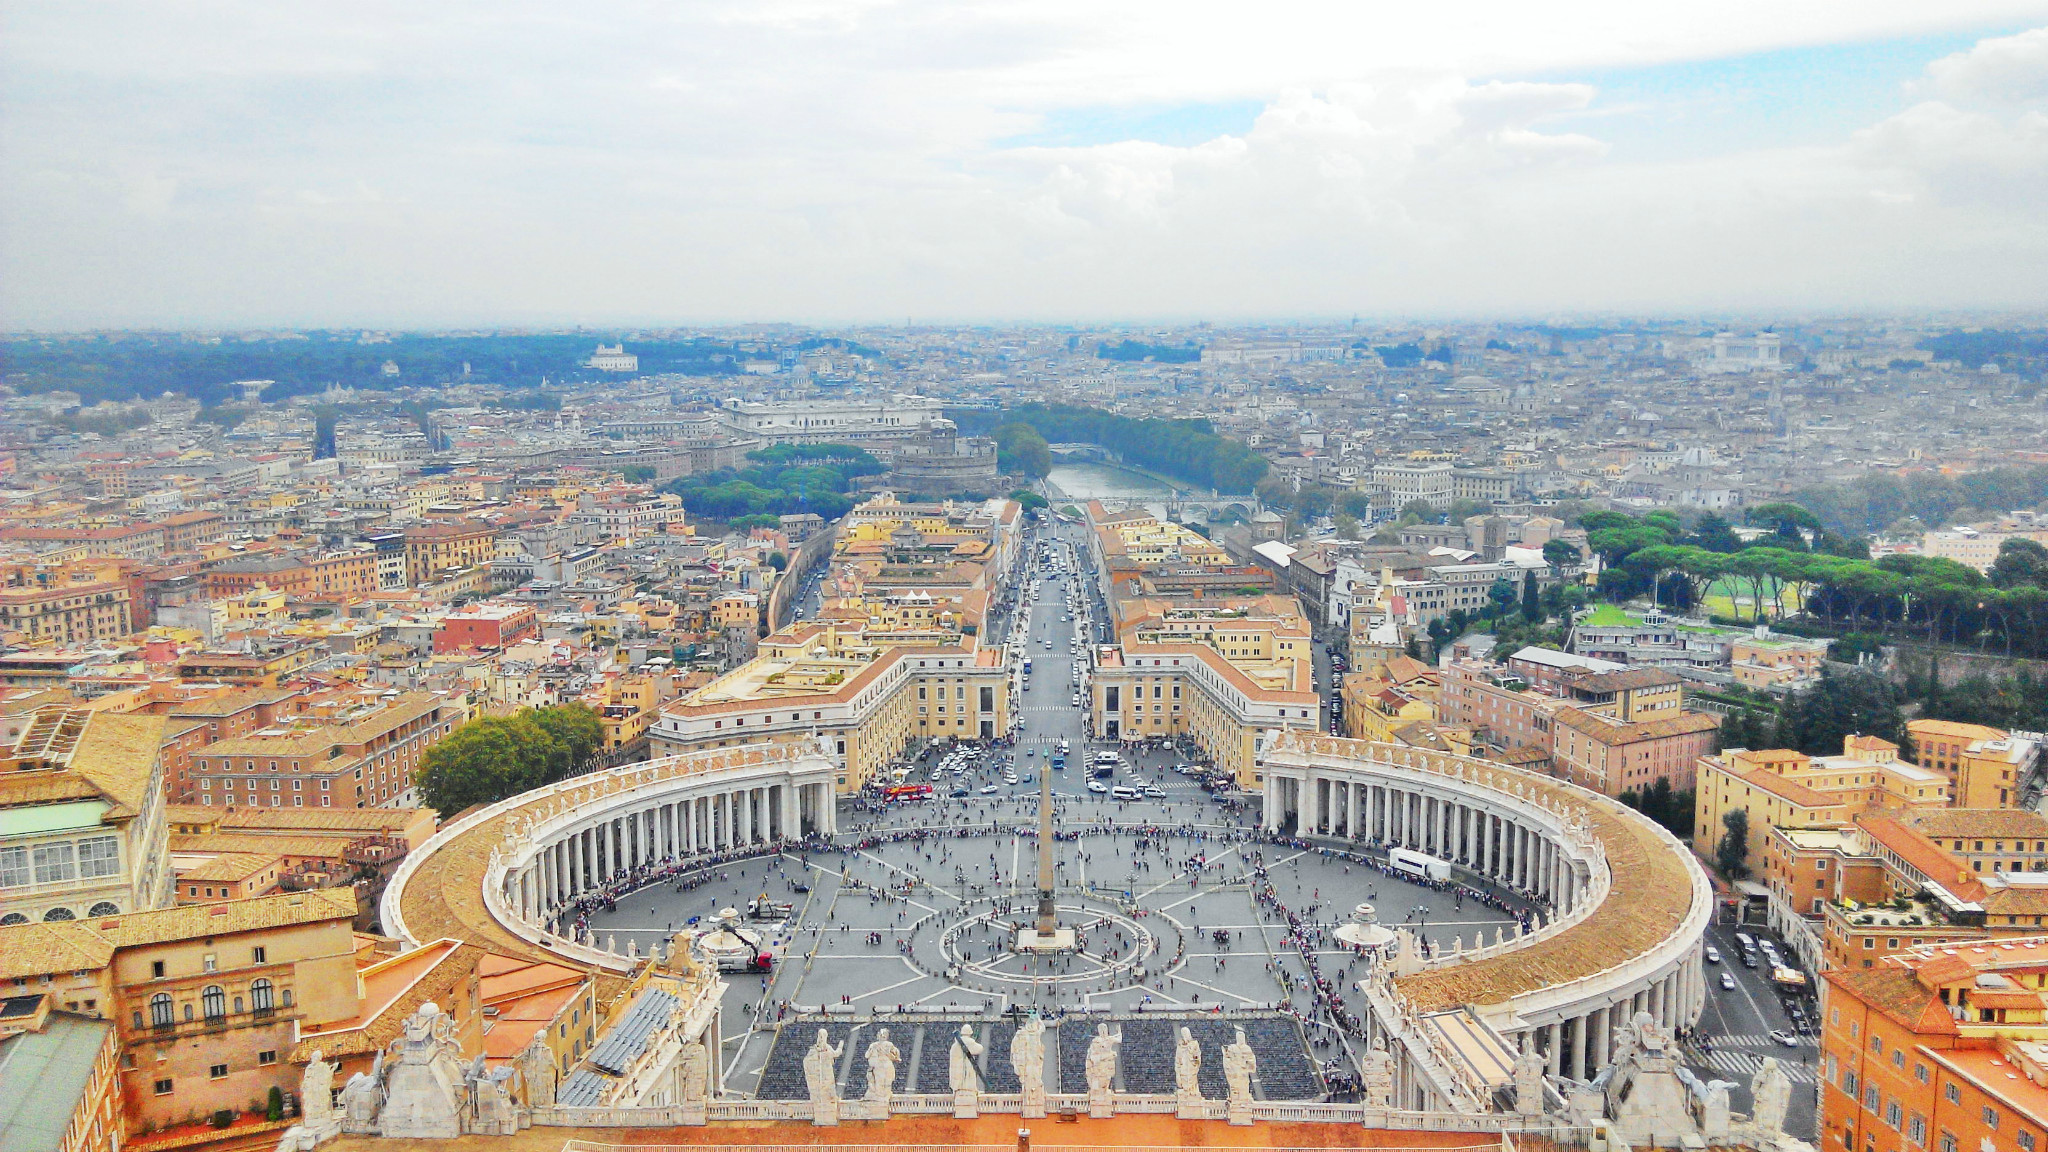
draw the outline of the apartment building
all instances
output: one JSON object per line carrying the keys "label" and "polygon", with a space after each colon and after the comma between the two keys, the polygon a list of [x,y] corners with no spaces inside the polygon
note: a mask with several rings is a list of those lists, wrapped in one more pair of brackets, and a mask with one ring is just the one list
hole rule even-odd
{"label": "apartment building", "polygon": [[350,1018],[359,1011],[350,925],[357,909],[353,892],[340,889],[101,916],[78,921],[0,926],[0,981],[48,990],[71,1010],[110,1019],[119,1031],[121,1088],[131,1127],[159,1127],[209,1116],[218,1109],[260,1109],[271,1087],[296,1092],[298,1071],[287,1061],[301,1027]]}
{"label": "apartment building", "polygon": [[458,519],[448,521],[407,526],[403,531],[407,584],[416,587],[426,585],[453,570],[487,566],[496,554],[496,529],[479,521]]}
{"label": "apartment building", "polygon": [[32,643],[77,646],[94,640],[124,637],[135,631],[131,611],[131,590],[126,582],[98,578],[85,572],[70,574],[56,573],[20,566],[10,566],[0,586],[0,630],[16,632]]}
{"label": "apartment building", "polygon": [[1370,487],[1375,494],[1383,495],[1387,504],[1398,508],[1412,501],[1421,500],[1436,508],[1447,508],[1456,497],[1456,482],[1452,463],[1440,460],[1402,460],[1375,463],[1371,470]]}
{"label": "apartment building", "polygon": [[1738,808],[1747,812],[1749,832],[1745,855],[1754,869],[1763,858],[1764,838],[1769,827],[1846,825],[1869,811],[1947,808],[1951,797],[1949,782],[1940,774],[1898,758],[1898,746],[1874,737],[1849,735],[1840,756],[1812,756],[1790,749],[1755,751],[1736,748],[1700,758],[1696,767],[1694,851],[1709,859],[1724,832],[1723,817]]}
{"label": "apartment building", "polygon": [[409,807],[413,804],[412,779],[423,753],[468,717],[466,708],[455,695],[437,692],[412,692],[386,700],[373,698],[345,703],[323,714],[311,712],[294,717],[290,723],[220,740],[197,751],[187,772],[194,787],[188,794],[199,806],[295,808],[364,808]]}
{"label": "apartment building", "polygon": [[1619,721],[1575,706],[1561,709],[1552,717],[1552,772],[1557,776],[1614,797],[1626,792],[1642,793],[1661,779],[1675,792],[1693,789],[1698,759],[1712,752],[1719,723],[1713,715],[1683,712],[1635,722]]}
{"label": "apartment building", "polygon": [[651,755],[658,757],[699,749],[822,737],[841,760],[841,790],[857,790],[908,750],[926,741],[989,740],[1008,733],[1012,722],[1008,667],[1002,649],[978,649],[971,637],[958,634],[915,642],[899,632],[882,642],[868,636],[863,622],[828,621],[798,624],[761,640],[757,655],[734,670],[664,706],[648,732]]}
{"label": "apartment building", "polygon": [[0,805],[9,815],[0,832],[0,925],[68,921],[162,908],[171,902],[172,872],[168,862],[163,771],[159,751],[166,722],[160,717],[120,715],[54,705],[35,710],[11,745],[0,752]]}
{"label": "apartment building", "polygon": [[1821,1044],[1821,1147],[1828,1150],[1917,1149],[1962,1152],[1985,1149],[2037,1149],[2048,1136],[2048,1057],[2038,1041],[2048,1023],[2048,937],[2036,936],[1997,942],[1917,945],[1870,966],[1830,971]]}

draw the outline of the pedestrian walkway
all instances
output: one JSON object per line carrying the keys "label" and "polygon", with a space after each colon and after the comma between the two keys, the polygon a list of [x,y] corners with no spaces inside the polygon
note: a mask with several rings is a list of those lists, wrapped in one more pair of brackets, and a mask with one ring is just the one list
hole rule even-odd
{"label": "pedestrian walkway", "polygon": [[[1732,1076],[1741,1077],[1744,1083],[1762,1068],[1763,1055],[1745,1052],[1716,1051],[1702,1055],[1696,1054],[1688,1063],[1697,1073],[1724,1078]],[[1796,1084],[1812,1084],[1816,1082],[1815,1070],[1812,1065],[1790,1058],[1788,1052],[1778,1062],[1790,1081]]]}

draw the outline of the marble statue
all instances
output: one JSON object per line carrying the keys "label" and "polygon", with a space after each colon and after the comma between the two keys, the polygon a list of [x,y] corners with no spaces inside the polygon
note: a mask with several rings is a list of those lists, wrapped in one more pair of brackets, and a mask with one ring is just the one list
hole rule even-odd
{"label": "marble statue", "polygon": [[525,1103],[530,1108],[554,1105],[559,1078],[559,1071],[555,1055],[542,1039],[536,1038],[517,1058],[521,1076]]}
{"label": "marble statue", "polygon": [[1363,1059],[1362,1076],[1365,1102],[1370,1108],[1387,1109],[1393,1106],[1396,1080],[1394,1059],[1387,1049],[1385,1035],[1375,1036]]}
{"label": "marble statue", "polygon": [[385,1053],[380,1049],[375,1055],[371,1072],[356,1072],[343,1088],[340,1101],[344,1131],[355,1134],[375,1134],[376,1122],[383,1100],[382,1086],[385,1068]]}
{"label": "marble statue", "polygon": [[1013,1032],[1010,1047],[1010,1058],[1020,1084],[1022,1115],[1028,1118],[1041,1118],[1046,1115],[1044,1020],[1034,1014]]}
{"label": "marble statue", "polygon": [[302,1076],[300,1090],[302,1122],[305,1126],[313,1127],[329,1123],[336,1117],[332,1087],[337,1066],[324,1060],[322,1051],[315,1049]]}
{"label": "marble statue", "polygon": [[979,1067],[976,1061],[984,1053],[984,1047],[975,1036],[972,1024],[962,1024],[952,1046],[949,1058],[949,1087],[955,1092],[979,1093],[982,1089]]}
{"label": "marble statue", "polygon": [[1761,1142],[1774,1141],[1785,1136],[1784,1128],[1791,1090],[1791,1081],[1775,1057],[1765,1057],[1761,1067],[1751,1080],[1752,1108],[1751,1120]]}
{"label": "marble statue", "polygon": [[1702,1090],[1700,1125],[1703,1137],[1708,1143],[1716,1145],[1725,1144],[1731,1125],[1730,1089],[1736,1085],[1730,1081],[1715,1079],[1706,1082]]}
{"label": "marble statue", "polygon": [[883,1027],[866,1049],[867,1079],[865,1098],[870,1104],[880,1104],[882,1115],[886,1116],[890,1099],[893,1094],[901,1052],[889,1038],[889,1030]]}
{"label": "marble statue", "polygon": [[962,1024],[949,1053],[949,1084],[954,1096],[954,1117],[959,1118],[972,1118],[978,1115],[979,1096],[983,1089],[977,1060],[985,1050],[975,1035],[973,1025]]}
{"label": "marble statue", "polygon": [[1178,1110],[1184,1117],[1190,1116],[1202,1101],[1199,1083],[1201,1052],[1199,1044],[1193,1037],[1190,1029],[1184,1025],[1178,1032],[1174,1056],[1175,1088]]}
{"label": "marble statue", "polygon": [[1252,1080],[1256,1067],[1256,1058],[1242,1028],[1237,1028],[1232,1042],[1224,1047],[1222,1053],[1222,1065],[1227,1087],[1228,1116],[1230,1124],[1243,1125],[1252,1123]]}
{"label": "marble statue", "polygon": [[1546,1058],[1537,1050],[1534,1033],[1525,1033],[1521,1051],[1517,1055],[1513,1065],[1513,1077],[1516,1113],[1523,1115],[1541,1115],[1544,1110],[1544,1079],[1546,1071]]}
{"label": "marble statue", "polygon": [[452,1139],[463,1134],[463,1115],[469,1094],[460,1060],[460,1048],[453,1036],[453,1021],[429,1000],[403,1022],[402,1035],[389,1046],[395,1058],[385,1074],[383,1103],[378,1115],[378,1133],[387,1137]]}
{"label": "marble statue", "polygon": [[487,1069],[485,1054],[479,1053],[467,1071],[464,1079],[470,1096],[467,1130],[474,1133],[494,1135],[516,1135],[519,1129],[519,1115],[511,1097],[509,1081],[515,1073],[512,1068]]}
{"label": "marble statue", "polygon": [[1113,1115],[1114,1103],[1113,1084],[1117,1071],[1121,1035],[1112,1033],[1108,1023],[1098,1023],[1096,1035],[1090,1040],[1085,1059],[1085,1073],[1088,1090],[1091,1116],[1102,1118]]}
{"label": "marble statue", "polygon": [[685,1106],[695,1103],[700,1104],[707,1099],[709,1086],[708,1079],[709,1063],[703,1040],[691,1040],[682,1044],[678,1057],[679,1095]]}
{"label": "marble statue", "polygon": [[710,1073],[710,1056],[704,1038],[685,1039],[679,1047],[676,1070],[679,1108],[678,1122],[685,1126],[705,1126],[709,1121]]}
{"label": "marble statue", "polygon": [[838,1121],[838,1096],[836,1080],[836,1064],[845,1046],[835,1048],[830,1043],[827,1028],[818,1028],[815,1042],[803,1057],[803,1068],[809,1099],[813,1108],[813,1124],[823,1126],[835,1125]]}

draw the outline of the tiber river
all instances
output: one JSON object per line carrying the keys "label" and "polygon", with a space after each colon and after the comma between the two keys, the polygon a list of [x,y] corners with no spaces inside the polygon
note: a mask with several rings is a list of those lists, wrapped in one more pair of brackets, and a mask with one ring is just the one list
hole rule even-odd
{"label": "tiber river", "polygon": [[1070,499],[1083,500],[1107,497],[1162,499],[1172,496],[1173,489],[1167,484],[1144,474],[1107,464],[1075,462],[1055,464],[1047,478],[1049,483]]}

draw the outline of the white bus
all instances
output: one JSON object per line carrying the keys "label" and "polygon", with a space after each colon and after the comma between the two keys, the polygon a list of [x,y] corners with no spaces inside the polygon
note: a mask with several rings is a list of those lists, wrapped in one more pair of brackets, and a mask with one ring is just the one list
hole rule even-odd
{"label": "white bus", "polygon": [[1430,855],[1395,846],[1388,851],[1388,864],[1398,871],[1435,881],[1448,881],[1451,877],[1451,864]]}

